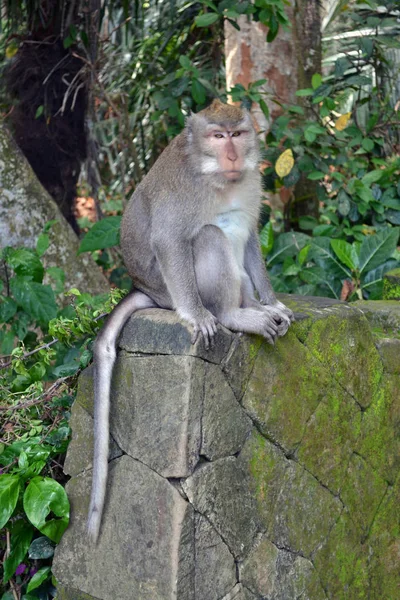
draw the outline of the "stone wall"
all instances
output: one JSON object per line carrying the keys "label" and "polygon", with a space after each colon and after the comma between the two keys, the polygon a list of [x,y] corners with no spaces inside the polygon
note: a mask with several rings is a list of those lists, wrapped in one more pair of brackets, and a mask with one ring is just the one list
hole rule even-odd
{"label": "stone wall", "polygon": [[71,476],[67,489],[71,502],[71,523],[57,551],[54,566],[60,600],[393,600],[400,598],[400,476],[400,302],[360,303],[351,306],[327,299],[298,298],[284,299],[295,310],[297,321],[286,335],[272,348],[256,337],[235,335],[221,328],[212,351],[205,351],[201,341],[192,347],[188,328],[171,311],[145,310],[130,319],[122,335],[113,385],[109,487],[99,544],[92,549],[84,536],[91,477],[93,391],[91,369],[80,376],[79,391],[71,416],[73,435],[64,470]]}

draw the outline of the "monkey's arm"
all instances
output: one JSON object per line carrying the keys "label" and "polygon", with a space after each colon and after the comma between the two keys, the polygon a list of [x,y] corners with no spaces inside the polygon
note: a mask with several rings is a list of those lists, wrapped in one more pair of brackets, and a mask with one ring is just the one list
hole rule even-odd
{"label": "monkey's arm", "polygon": [[266,270],[265,263],[261,250],[257,233],[254,229],[251,233],[245,249],[244,264],[245,269],[248,274],[259,297],[260,303],[266,306],[270,306],[282,313],[290,322],[294,319],[293,312],[277,299],[272,287]]}
{"label": "monkey's arm", "polygon": [[189,322],[193,327],[192,344],[196,341],[201,332],[207,349],[217,330],[216,325],[217,319],[203,305],[198,291],[194,268],[193,249],[192,241],[186,238],[181,232],[167,233],[168,228],[157,228],[163,232],[152,239],[152,245],[160,267],[165,284],[172,299],[173,305],[179,316]]}

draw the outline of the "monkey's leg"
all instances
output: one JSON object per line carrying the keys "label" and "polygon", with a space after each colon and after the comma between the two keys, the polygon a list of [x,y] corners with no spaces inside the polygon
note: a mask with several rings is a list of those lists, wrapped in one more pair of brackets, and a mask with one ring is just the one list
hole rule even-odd
{"label": "monkey's leg", "polygon": [[109,415],[112,372],[116,356],[116,343],[123,326],[131,315],[138,310],[157,306],[150,297],[139,291],[134,291],[122,300],[109,315],[103,328],[98,335],[94,347],[94,368],[95,392],[94,425],[95,440],[93,466],[92,490],[87,527],[88,533],[94,543],[97,539],[99,532],[105,496],[108,467],[109,439]]}
{"label": "monkey's leg", "polygon": [[230,242],[219,228],[213,225],[207,225],[200,230],[193,243],[194,262],[197,286],[203,304],[211,313],[215,315],[221,324],[232,330],[263,335],[272,344],[278,335],[278,325],[271,314],[259,308],[248,307],[242,308],[242,281],[241,270],[237,262]]}

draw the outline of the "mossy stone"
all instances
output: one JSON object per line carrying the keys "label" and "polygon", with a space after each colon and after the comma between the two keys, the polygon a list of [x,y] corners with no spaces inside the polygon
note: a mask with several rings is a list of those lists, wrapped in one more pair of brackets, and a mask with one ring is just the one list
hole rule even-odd
{"label": "mossy stone", "polygon": [[383,298],[386,300],[400,300],[400,268],[397,268],[390,271],[385,274],[383,280]]}
{"label": "mossy stone", "polygon": [[348,511],[344,510],[335,524],[326,542],[317,549],[313,556],[313,563],[317,570],[328,598],[335,600],[368,600],[368,587],[367,550],[361,546],[359,532],[352,521]]}
{"label": "mossy stone", "polygon": [[250,416],[257,424],[261,432],[284,448],[287,453],[293,453],[303,437],[307,423],[319,403],[324,397],[332,383],[329,373],[302,343],[298,340],[293,332],[289,330],[288,334],[277,342],[275,348],[264,344],[257,357],[251,378],[242,401],[243,406]]}
{"label": "mossy stone", "polygon": [[400,438],[399,434],[400,412],[400,376],[396,375],[386,374],[383,379],[378,393],[374,401],[364,414],[361,429],[361,434],[356,446],[356,451],[363,456],[372,467],[385,479],[393,483],[398,474],[400,466]]}
{"label": "mossy stone", "polygon": [[257,502],[258,511],[268,537],[278,548],[286,548],[308,558],[316,548],[323,543],[341,512],[341,503],[308,472],[293,460],[286,459],[281,451],[258,433],[253,433],[241,452],[239,459],[250,474],[250,483]]}
{"label": "mossy stone", "polygon": [[381,337],[400,337],[400,302],[393,300],[387,300],[367,301],[361,300],[354,303],[353,306],[361,310],[369,322],[371,326],[373,333]]}
{"label": "mossy stone", "polygon": [[338,493],[357,439],[360,433],[361,419],[361,411],[351,396],[333,380],[331,386],[322,402],[318,406],[308,423],[304,437],[296,453],[299,461],[324,485],[334,493]]}
{"label": "mossy stone", "polygon": [[369,566],[370,584],[370,597],[382,600],[394,600],[399,598],[399,567],[400,545],[400,479],[398,478],[396,484],[390,488],[379,509],[373,523],[368,541],[369,550],[371,557]]}
{"label": "mossy stone", "polygon": [[362,315],[353,309],[336,311],[332,309],[329,315],[314,322],[305,343],[315,357],[324,365],[329,368],[332,375],[339,383],[345,389],[350,393],[362,407],[368,407],[378,390],[383,368],[379,354],[375,346],[368,322]]}
{"label": "mossy stone", "polygon": [[367,536],[377,510],[382,500],[386,493],[388,485],[385,480],[374,471],[360,455],[352,454],[345,479],[340,493],[341,498],[349,512],[353,521],[358,528],[363,537]]}

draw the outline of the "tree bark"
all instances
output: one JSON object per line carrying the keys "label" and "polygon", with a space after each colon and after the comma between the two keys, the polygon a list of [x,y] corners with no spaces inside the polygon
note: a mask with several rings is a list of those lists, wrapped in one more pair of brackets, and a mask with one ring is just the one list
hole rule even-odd
{"label": "tree bark", "polygon": [[[287,11],[292,27],[288,32],[281,28],[275,40],[269,44],[266,40],[267,28],[261,24],[242,17],[238,18],[239,32],[226,21],[225,26],[225,46],[227,86],[228,90],[238,82],[247,87],[250,82],[262,79],[268,80],[260,89],[267,93],[266,100],[270,113],[268,121],[258,106],[252,110],[262,130],[268,130],[272,121],[282,113],[280,104],[302,104],[302,99],[295,95],[297,89],[311,87],[311,78],[314,73],[321,73],[321,27],[320,10],[318,0],[293,0]],[[294,221],[304,214],[318,217],[318,202],[315,183],[302,178],[295,188]],[[270,203],[274,205],[281,200],[272,198]]]}
{"label": "tree bark", "polygon": [[65,290],[76,287],[82,291],[98,294],[108,291],[109,284],[89,254],[77,255],[79,239],[61,213],[57,205],[39,182],[29,164],[10,135],[4,127],[0,127],[0,249],[7,246],[35,248],[39,235],[48,221],[57,220],[50,230],[50,246],[42,259],[46,267],[55,266],[62,268],[65,274]]}

